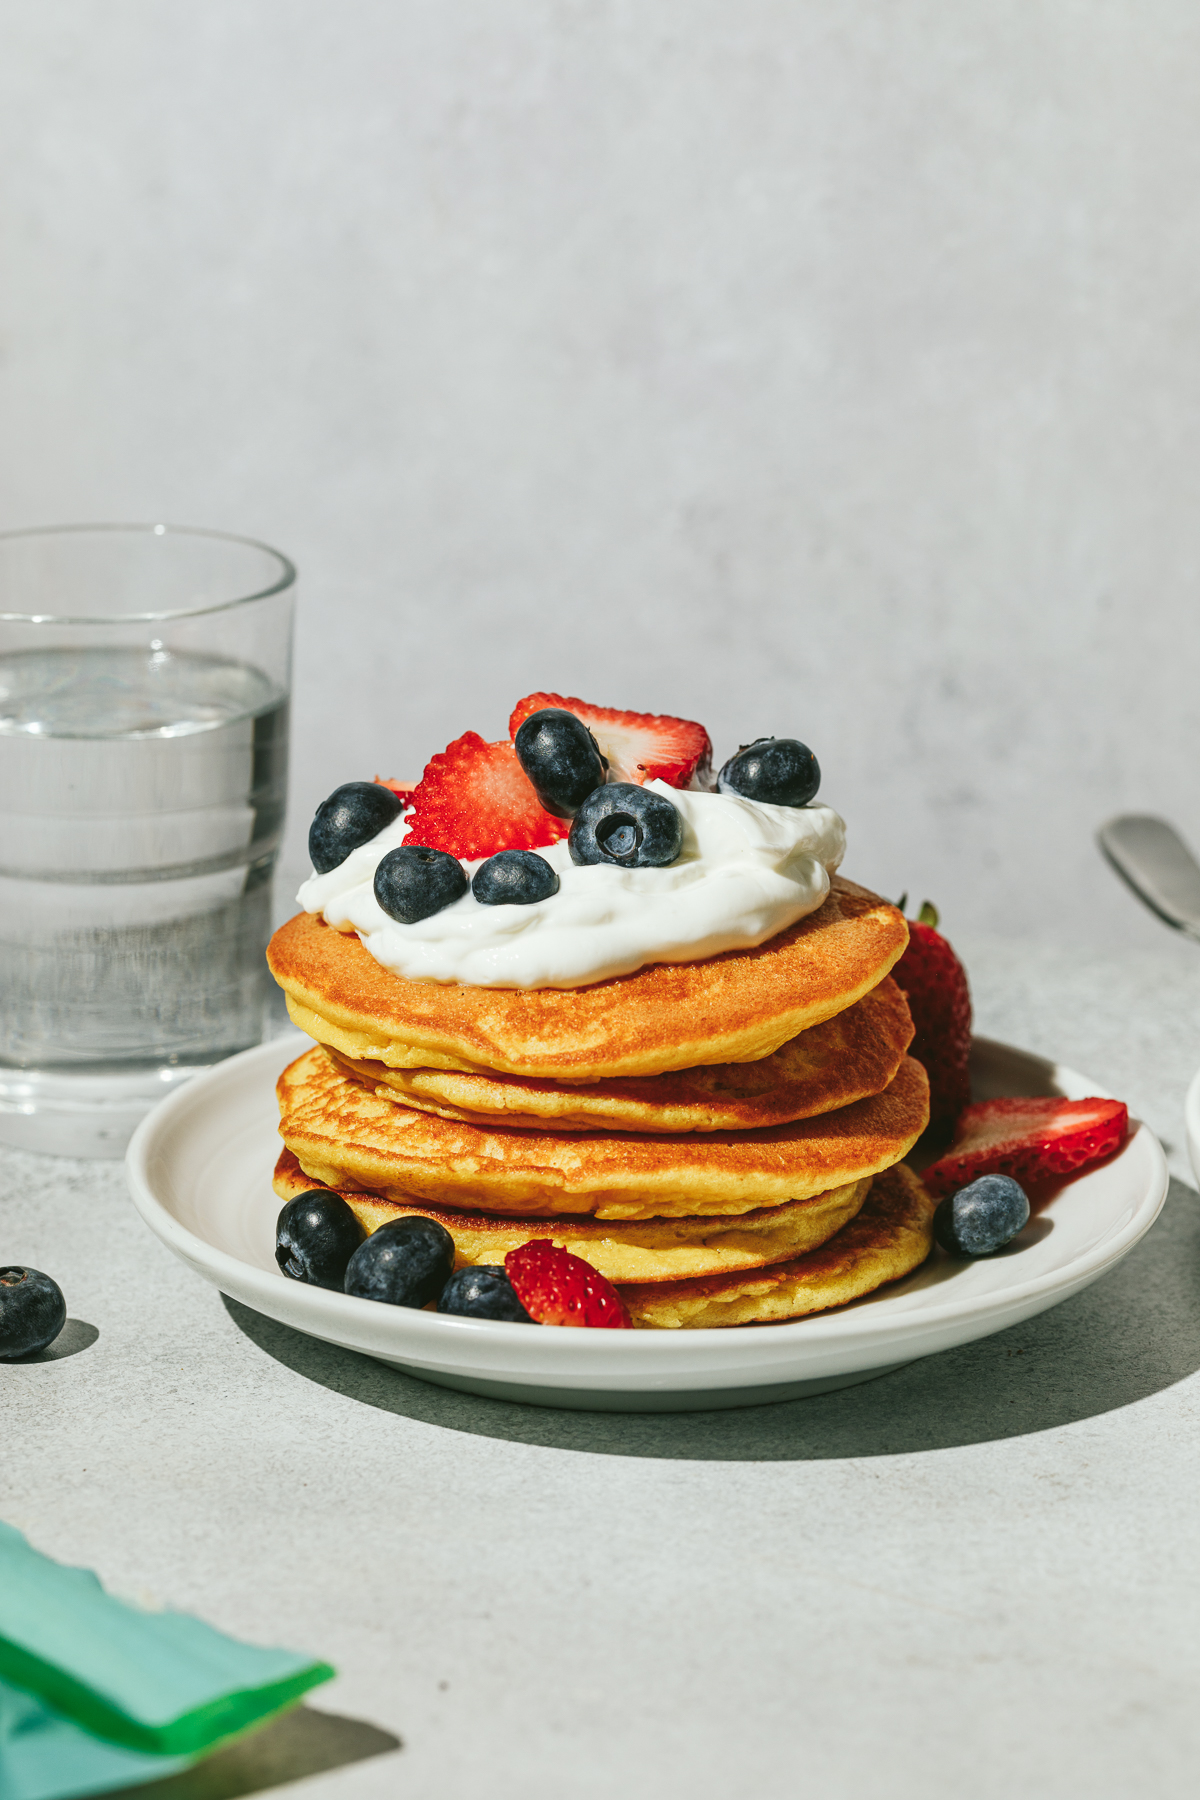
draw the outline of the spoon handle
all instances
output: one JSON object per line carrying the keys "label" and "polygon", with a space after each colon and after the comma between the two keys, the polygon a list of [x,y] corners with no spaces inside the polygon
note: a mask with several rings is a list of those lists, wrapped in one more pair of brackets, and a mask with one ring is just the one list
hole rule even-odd
{"label": "spoon handle", "polygon": [[1149,815],[1122,815],[1108,821],[1097,832],[1097,842],[1110,864],[1145,905],[1167,924],[1200,941],[1200,865],[1174,828],[1164,820]]}

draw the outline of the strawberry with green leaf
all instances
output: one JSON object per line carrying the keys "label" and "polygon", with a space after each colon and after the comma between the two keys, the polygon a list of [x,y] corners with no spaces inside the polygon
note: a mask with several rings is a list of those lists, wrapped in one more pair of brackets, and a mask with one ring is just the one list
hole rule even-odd
{"label": "strawberry with green leaf", "polygon": [[[971,1040],[972,1010],[966,971],[948,941],[937,930],[939,914],[932,904],[925,900],[916,920],[909,920],[910,939],[908,948],[890,974],[906,995],[916,1031],[909,1053],[924,1065],[930,1082],[930,1128],[946,1134],[970,1099],[969,1057]],[[903,912],[907,895],[898,904]]]}

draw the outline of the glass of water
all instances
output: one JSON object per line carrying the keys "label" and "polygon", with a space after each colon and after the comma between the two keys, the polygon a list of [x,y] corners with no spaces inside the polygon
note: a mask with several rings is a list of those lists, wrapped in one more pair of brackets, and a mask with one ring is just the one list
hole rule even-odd
{"label": "glass of water", "polygon": [[118,1156],[147,1107],[197,1070],[261,1040],[270,987],[263,957],[270,929],[272,873],[285,815],[294,569],[285,556],[251,540],[161,525],[68,527],[0,535],[0,1142],[65,1155]]}

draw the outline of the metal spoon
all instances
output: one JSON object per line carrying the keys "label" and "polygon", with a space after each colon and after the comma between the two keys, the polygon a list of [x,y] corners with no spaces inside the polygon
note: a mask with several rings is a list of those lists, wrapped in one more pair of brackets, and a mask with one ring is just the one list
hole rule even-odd
{"label": "metal spoon", "polygon": [[1164,820],[1149,815],[1123,815],[1106,822],[1097,833],[1097,841],[1108,862],[1146,906],[1167,924],[1200,942],[1200,865],[1175,829]]}

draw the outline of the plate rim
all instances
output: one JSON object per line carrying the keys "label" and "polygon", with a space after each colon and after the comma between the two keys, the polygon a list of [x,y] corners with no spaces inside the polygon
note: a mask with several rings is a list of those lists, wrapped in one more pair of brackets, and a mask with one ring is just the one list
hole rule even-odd
{"label": "plate rim", "polygon": [[[850,1337],[863,1344],[1002,1312],[1062,1291],[1064,1299],[1121,1259],[1151,1227],[1161,1211],[1169,1187],[1169,1173],[1160,1142],[1144,1121],[1134,1120],[1121,1156],[1136,1145],[1150,1158],[1149,1180],[1125,1224],[1063,1268],[1047,1271],[989,1294],[931,1303],[900,1317],[850,1305],[771,1325],[769,1339],[782,1350],[796,1341],[829,1348]],[[170,1250],[224,1292],[221,1274],[260,1293],[269,1305],[279,1277],[205,1241],[181,1223],[156,1195],[152,1164],[163,1155],[162,1140],[187,1112],[210,1105],[223,1085],[237,1081],[247,1064],[282,1066],[312,1040],[294,1030],[223,1060],[156,1104],[136,1128],[126,1154],[125,1169],[132,1202],[147,1226]],[[584,1363],[599,1352],[632,1361],[646,1357],[675,1362],[685,1343],[703,1350],[756,1343],[765,1349],[763,1326],[744,1325],[677,1331],[639,1331],[632,1333],[556,1333],[556,1353]],[[403,1308],[405,1329],[416,1334],[412,1354],[476,1337],[498,1345],[528,1343],[527,1326],[515,1323],[450,1317]],[[1077,1083],[1088,1092],[1105,1095],[1104,1089],[1065,1065],[997,1039],[975,1037],[979,1048],[1039,1061],[1060,1083]],[[377,1304],[324,1289],[304,1290],[330,1323],[364,1321],[363,1307]],[[1200,1072],[1193,1084],[1200,1118]]]}

